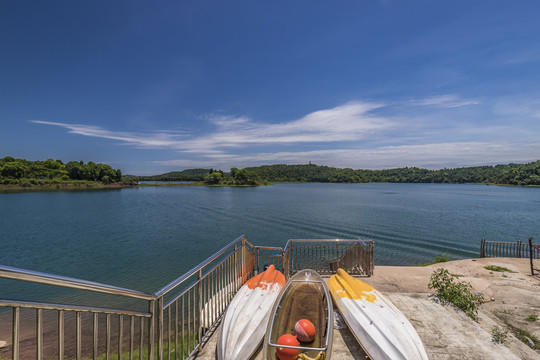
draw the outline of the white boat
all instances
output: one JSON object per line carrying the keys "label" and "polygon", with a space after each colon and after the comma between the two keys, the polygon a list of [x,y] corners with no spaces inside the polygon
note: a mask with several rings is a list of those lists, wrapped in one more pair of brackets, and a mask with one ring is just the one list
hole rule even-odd
{"label": "white boat", "polygon": [[[272,310],[272,315],[269,320],[263,346],[263,360],[280,360],[277,353],[283,349],[293,349],[298,355],[298,359],[304,359],[308,357],[312,359],[330,359],[333,336],[333,310],[332,301],[326,284],[319,274],[312,270],[302,270],[293,276],[284,287]],[[313,340],[308,343],[299,342],[295,345],[284,346],[277,341],[284,335],[289,334],[301,339],[295,332],[296,323],[303,319],[308,319],[313,325],[315,330]],[[297,358],[293,355],[289,357],[281,357],[291,359]]]}
{"label": "white boat", "polygon": [[331,276],[329,283],[330,292],[338,309],[342,315],[349,328],[368,356],[373,360],[429,360],[423,344],[415,329],[406,317],[396,308],[394,304],[378,291],[366,283],[351,276],[342,269],[338,269],[337,274]]}
{"label": "white boat", "polygon": [[250,279],[242,286],[229,305],[220,327],[217,344],[217,356],[219,360],[246,360],[250,358],[259,346],[264,336],[268,320],[274,303],[285,283],[285,277],[281,272],[275,269],[274,265],[270,265],[267,270]]}

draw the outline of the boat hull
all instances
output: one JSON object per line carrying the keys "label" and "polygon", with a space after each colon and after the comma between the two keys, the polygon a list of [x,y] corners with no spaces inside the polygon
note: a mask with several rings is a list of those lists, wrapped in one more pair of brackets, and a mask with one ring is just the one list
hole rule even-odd
{"label": "boat hull", "polygon": [[422,342],[415,329],[406,317],[396,308],[394,304],[378,291],[366,283],[349,275],[342,269],[338,269],[337,273],[330,278],[329,287],[331,295],[337,307],[354,336],[372,360],[405,360],[410,359],[427,360],[428,358]]}
{"label": "boat hull", "polygon": [[219,360],[244,360],[249,359],[259,346],[265,334],[265,326],[260,324],[267,324],[271,311],[272,307],[282,288],[285,284],[285,277],[280,271],[276,270],[274,266],[270,265],[266,271],[248,280],[239,290],[229,305],[219,330],[217,346],[217,356]]}
{"label": "boat hull", "polygon": [[315,335],[314,340],[308,343],[300,342],[299,351],[312,358],[317,358],[322,351],[328,360],[330,357],[333,333],[333,307],[326,283],[322,279],[314,270],[303,270],[292,277],[282,290],[280,295],[274,306],[268,323],[263,350],[263,359],[270,360],[279,360],[276,351],[278,338],[285,334],[296,335],[294,330],[296,322],[301,319],[306,319],[312,322],[315,328]]}

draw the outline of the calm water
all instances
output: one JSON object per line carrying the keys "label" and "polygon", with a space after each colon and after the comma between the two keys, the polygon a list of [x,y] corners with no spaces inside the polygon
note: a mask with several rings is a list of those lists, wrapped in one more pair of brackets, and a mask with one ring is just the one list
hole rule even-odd
{"label": "calm water", "polygon": [[151,292],[157,290],[244,233],[253,244],[284,247],[287,240],[293,238],[362,238],[375,240],[375,265],[405,265],[431,261],[437,254],[446,253],[455,259],[479,256],[480,238],[496,241],[527,240],[530,236],[540,238],[540,188],[527,188],[469,185],[413,184],[278,184],[273,186],[252,188],[170,187],[147,187],[112,191],[0,194],[0,264],[59,274]]}

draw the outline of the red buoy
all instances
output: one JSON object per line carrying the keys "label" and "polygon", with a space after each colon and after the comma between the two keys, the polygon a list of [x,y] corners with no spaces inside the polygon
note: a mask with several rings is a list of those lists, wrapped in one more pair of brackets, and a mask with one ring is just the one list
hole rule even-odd
{"label": "red buoy", "polygon": [[[284,348],[278,347],[276,351],[277,355],[280,360],[293,360],[297,357],[300,352],[300,349],[294,349]],[[284,334],[278,339],[277,343],[278,345],[295,346],[300,346],[300,344],[295,336],[288,334]]]}
{"label": "red buoy", "polygon": [[314,340],[315,336],[315,327],[312,322],[306,319],[300,319],[295,325],[294,331],[295,329],[297,339],[302,342],[311,342]]}

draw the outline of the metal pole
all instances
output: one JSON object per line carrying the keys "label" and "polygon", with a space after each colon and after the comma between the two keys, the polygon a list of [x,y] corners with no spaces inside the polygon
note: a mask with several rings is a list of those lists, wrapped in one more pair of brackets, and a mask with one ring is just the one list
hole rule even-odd
{"label": "metal pole", "polygon": [[198,335],[199,343],[201,342],[202,336],[202,314],[203,308],[202,301],[203,303],[202,294],[202,270],[203,269],[199,270],[197,278],[198,278],[198,314],[199,324]]}
{"label": "metal pole", "polygon": [[38,360],[42,360],[43,356],[43,324],[42,313],[42,309],[37,309],[37,315],[36,313],[37,318],[36,329],[36,359]]}
{"label": "metal pole", "polygon": [[149,319],[149,323],[148,344],[148,349],[149,359],[154,359],[155,334],[155,300],[151,300],[150,302],[149,300],[149,312],[151,315]]}
{"label": "metal pole", "polygon": [[245,268],[245,239],[246,241],[245,237],[242,237],[241,244],[242,248],[241,249],[241,255],[242,273],[242,285],[247,279],[247,268]]}
{"label": "metal pole", "polygon": [[158,298],[157,312],[158,310],[157,318],[158,316],[158,358],[159,360],[163,360],[163,344],[164,336],[163,331],[164,333],[163,324],[164,326],[163,303],[163,296],[162,296]]}
{"label": "metal pole", "polygon": [[18,307],[14,307],[13,310],[12,336],[12,359],[15,360],[19,360],[19,342],[20,320],[20,308]]}
{"label": "metal pole", "polygon": [[532,243],[533,237],[529,238],[529,243],[530,259],[531,275],[534,275],[533,258],[533,248]]}
{"label": "metal pole", "polygon": [[484,238],[481,239],[480,254],[480,258],[484,258],[484,254],[485,240]]}

